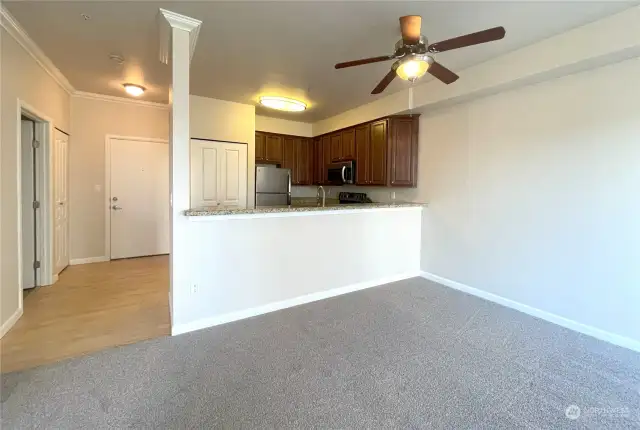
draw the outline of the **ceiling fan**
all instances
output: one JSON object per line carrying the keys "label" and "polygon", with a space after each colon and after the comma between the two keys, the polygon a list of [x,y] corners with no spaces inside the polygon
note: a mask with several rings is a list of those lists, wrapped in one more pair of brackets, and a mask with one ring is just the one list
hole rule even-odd
{"label": "ceiling fan", "polygon": [[460,48],[498,40],[502,39],[505,35],[505,28],[497,27],[437,42],[429,45],[427,39],[421,33],[421,16],[410,15],[399,18],[403,38],[396,43],[394,54],[340,63],[336,64],[334,68],[339,69],[361,65],[391,60],[396,60],[392,66],[390,71],[373,90],[371,94],[379,94],[391,83],[396,76],[412,82],[421,77],[427,72],[444,83],[451,84],[459,78],[455,73],[435,61],[434,54]]}

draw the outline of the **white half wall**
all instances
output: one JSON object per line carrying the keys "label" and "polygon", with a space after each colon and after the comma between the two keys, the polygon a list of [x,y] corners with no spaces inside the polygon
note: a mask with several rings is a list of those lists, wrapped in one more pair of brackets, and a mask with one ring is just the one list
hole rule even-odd
{"label": "white half wall", "polygon": [[422,116],[420,120],[420,173],[416,199],[430,202],[424,213],[421,265],[423,271],[458,284],[540,311],[540,315],[554,315],[560,321],[574,321],[572,327],[627,346],[640,345],[640,198],[640,86],[631,84],[640,77],[640,58],[510,91]]}
{"label": "white half wall", "polygon": [[312,124],[303,122],[260,116],[256,115],[255,120],[255,126],[256,130],[260,131],[305,137],[312,137]]}
{"label": "white half wall", "polygon": [[253,207],[255,203],[255,123],[256,119],[255,112],[255,106],[190,95],[190,132],[191,138],[216,140],[217,141],[243,143],[247,143],[248,171],[247,207]]}
{"label": "white half wall", "polygon": [[312,214],[305,216],[295,216],[242,219],[220,219],[216,217],[196,217],[189,221],[190,289],[182,289],[179,297],[174,295],[173,310],[173,334],[197,329],[351,291],[418,275],[420,267],[420,236],[422,208],[404,208],[356,213]]}

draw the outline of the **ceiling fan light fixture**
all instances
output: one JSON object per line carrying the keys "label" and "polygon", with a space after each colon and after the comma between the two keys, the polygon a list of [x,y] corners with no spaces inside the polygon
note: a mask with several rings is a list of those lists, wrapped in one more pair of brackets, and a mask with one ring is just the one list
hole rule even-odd
{"label": "ceiling fan light fixture", "polygon": [[266,107],[274,109],[283,111],[296,112],[300,112],[306,110],[307,106],[305,103],[298,100],[277,96],[261,96],[259,99],[260,104]]}
{"label": "ceiling fan light fixture", "polygon": [[426,73],[433,61],[430,56],[416,56],[418,55],[408,57],[400,61],[396,69],[396,73],[401,79],[410,81],[412,82],[421,77]]}
{"label": "ceiling fan light fixture", "polygon": [[130,95],[137,97],[141,96],[145,91],[146,89],[143,87],[139,85],[128,83],[124,83],[123,86],[126,92]]}

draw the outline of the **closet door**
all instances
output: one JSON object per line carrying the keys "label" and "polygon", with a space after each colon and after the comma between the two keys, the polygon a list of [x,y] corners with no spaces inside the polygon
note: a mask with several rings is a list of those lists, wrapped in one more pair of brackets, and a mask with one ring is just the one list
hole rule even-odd
{"label": "closet door", "polygon": [[69,220],[68,215],[69,211],[68,206],[68,149],[69,141],[67,135],[55,129],[53,151],[53,168],[54,206],[53,210],[54,214],[54,273],[57,274],[69,265]]}
{"label": "closet door", "polygon": [[246,207],[247,201],[247,145],[191,139],[191,207],[233,206],[238,207]]}

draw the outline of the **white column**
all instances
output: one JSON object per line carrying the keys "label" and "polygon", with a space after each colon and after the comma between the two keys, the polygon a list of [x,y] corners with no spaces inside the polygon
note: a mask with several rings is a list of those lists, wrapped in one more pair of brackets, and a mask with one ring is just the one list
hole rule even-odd
{"label": "white column", "polygon": [[172,77],[170,92],[170,164],[171,228],[170,239],[170,283],[169,294],[172,328],[184,317],[184,312],[188,310],[188,302],[190,290],[189,226],[188,221],[183,214],[190,206],[190,142],[189,82],[190,62],[201,21],[160,9],[161,27],[161,46],[160,53],[161,61],[171,63]]}

